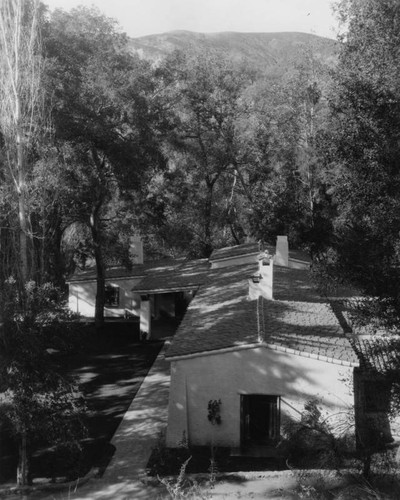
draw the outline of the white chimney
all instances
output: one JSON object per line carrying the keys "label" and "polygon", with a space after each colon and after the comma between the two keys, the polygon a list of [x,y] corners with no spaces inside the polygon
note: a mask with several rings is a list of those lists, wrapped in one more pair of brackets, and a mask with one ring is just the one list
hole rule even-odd
{"label": "white chimney", "polygon": [[259,265],[258,272],[249,279],[249,299],[254,300],[261,296],[266,299],[273,300],[273,272],[274,260],[271,255],[266,252],[259,255]]}
{"label": "white chimney", "polygon": [[129,254],[132,264],[143,264],[144,259],[143,258],[143,243],[140,237],[136,235],[130,238],[130,243]]}
{"label": "white chimney", "polygon": [[289,253],[288,240],[287,236],[279,235],[281,236],[277,236],[276,250],[275,259],[275,264],[282,266],[289,267]]}

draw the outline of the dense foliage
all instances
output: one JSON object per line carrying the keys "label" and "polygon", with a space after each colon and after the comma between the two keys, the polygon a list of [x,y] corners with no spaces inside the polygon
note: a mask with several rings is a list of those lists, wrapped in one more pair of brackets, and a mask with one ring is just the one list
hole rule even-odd
{"label": "dense foliage", "polygon": [[45,54],[49,61],[48,79],[54,91],[52,112],[54,127],[56,174],[58,182],[62,181],[61,206],[64,228],[78,223],[83,231],[81,238],[85,243],[86,256],[94,257],[97,273],[96,321],[99,326],[103,321],[105,270],[112,254],[114,261],[128,261],[128,232],[132,232],[131,226],[124,230],[127,208],[126,200],[140,190],[141,177],[147,169],[156,168],[162,164],[162,155],[155,141],[154,125],[158,119],[149,103],[155,87],[149,65],[127,51],[127,37],[119,32],[113,22],[94,10],[81,7],[67,13],[56,10],[46,31],[45,44]]}
{"label": "dense foliage", "polygon": [[326,264],[328,272],[337,279],[348,282],[366,294],[379,299],[375,313],[380,309],[387,321],[397,323],[400,312],[399,276],[400,186],[399,138],[400,134],[399,93],[400,61],[399,57],[400,13],[397,3],[390,0],[379,1],[371,0],[361,1],[354,0],[340,2],[339,12],[349,28],[342,43],[339,61],[335,74],[335,86],[331,98],[332,115],[329,133],[325,137],[326,170],[332,174],[331,192],[337,213],[331,238],[331,247]]}
{"label": "dense foliage", "polygon": [[[149,254],[207,256],[215,247],[240,243],[248,237],[273,241],[278,233],[287,232],[292,243],[313,247],[315,239],[321,240],[321,228],[327,229],[325,181],[318,167],[316,147],[320,129],[324,124],[329,79],[326,64],[314,54],[311,46],[296,54],[294,66],[280,70],[280,80],[212,49],[198,53],[195,49],[175,53],[154,66],[129,51],[129,41],[114,22],[95,10],[80,7],[69,12],[57,10],[49,16],[41,6],[36,23],[41,35],[41,75],[44,116],[50,133],[28,145],[29,173],[26,177],[25,205],[26,229],[20,233],[29,239],[25,253],[36,282],[51,280],[63,286],[66,275],[89,260],[94,258],[99,278],[98,289],[103,290],[104,268],[111,262],[127,263],[127,243],[133,233],[142,232]],[[3,235],[8,238],[0,250],[4,269],[12,269],[12,248],[19,245],[10,232],[15,201],[4,196],[1,214]],[[103,297],[99,292],[98,319],[100,324]]]}
{"label": "dense foliage", "polygon": [[48,282],[38,287],[34,281],[26,282],[24,298],[26,302],[22,303],[16,280],[10,277],[4,284],[2,291],[2,309],[4,322],[0,339],[0,419],[7,421],[19,445],[19,459],[17,475],[18,483],[24,485],[30,482],[30,457],[34,446],[39,440],[54,446],[60,445],[80,449],[80,440],[85,434],[85,428],[82,422],[82,415],[85,409],[85,405],[74,380],[67,377],[58,360],[57,353],[66,353],[77,344],[77,324],[72,321],[73,317],[65,308],[59,291]]}
{"label": "dense foliage", "polygon": [[150,179],[143,206],[145,214],[142,220],[148,234],[153,233],[166,251],[174,253],[183,251],[193,256],[208,256],[213,249],[226,245],[240,243],[251,237],[274,242],[278,234],[289,234],[290,241],[297,246],[322,246],[329,226],[327,222],[325,180],[323,172],[319,169],[317,143],[326,123],[328,90],[330,78],[327,65],[317,58],[311,49],[300,52],[297,63],[290,67],[279,82],[242,62],[234,61],[225,54],[211,50],[198,52],[194,49],[185,53],[176,51],[157,67],[157,75],[162,77],[164,96],[171,104],[168,133],[161,135],[169,168]]}

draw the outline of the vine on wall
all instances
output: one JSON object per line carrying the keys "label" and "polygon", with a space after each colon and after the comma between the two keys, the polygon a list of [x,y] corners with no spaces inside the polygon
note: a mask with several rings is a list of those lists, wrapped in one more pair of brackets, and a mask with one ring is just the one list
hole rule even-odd
{"label": "vine on wall", "polygon": [[208,419],[213,425],[218,424],[219,426],[222,422],[220,411],[221,403],[222,405],[221,399],[217,399],[219,400],[210,400],[208,403]]}

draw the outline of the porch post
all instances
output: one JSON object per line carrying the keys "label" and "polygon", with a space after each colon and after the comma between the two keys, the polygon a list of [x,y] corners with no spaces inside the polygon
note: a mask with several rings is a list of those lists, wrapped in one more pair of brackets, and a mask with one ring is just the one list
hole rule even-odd
{"label": "porch post", "polygon": [[143,340],[149,340],[151,337],[151,308],[150,299],[149,295],[141,295],[140,316],[140,338]]}

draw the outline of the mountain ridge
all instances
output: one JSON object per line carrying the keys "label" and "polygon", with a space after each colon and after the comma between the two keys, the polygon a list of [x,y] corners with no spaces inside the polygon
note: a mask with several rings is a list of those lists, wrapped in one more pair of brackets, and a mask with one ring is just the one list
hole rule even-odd
{"label": "mountain ridge", "polygon": [[264,72],[269,67],[278,65],[284,68],[291,66],[304,54],[311,51],[314,58],[330,66],[335,65],[336,61],[337,42],[329,38],[301,32],[264,32],[255,33],[228,31],[208,33],[195,32],[186,30],[175,30],[169,32],[143,36],[130,39],[130,47],[132,51],[138,53],[140,57],[154,61],[160,61],[175,50],[192,51],[192,52],[210,50],[220,51],[232,59],[238,61],[246,60],[249,65]]}
{"label": "mountain ridge", "polygon": [[159,36],[166,36],[176,34],[201,35],[207,36],[220,35],[242,35],[257,36],[261,35],[264,36],[279,35],[277,36],[296,35],[314,38],[319,38],[329,40],[335,43],[335,39],[319,35],[297,31],[256,32],[243,31],[225,31],[205,32],[201,32],[182,29],[178,29],[176,30],[172,30],[165,32],[149,34],[150,35],[142,35],[138,37],[130,37],[134,40],[137,40]]}

